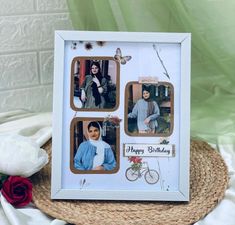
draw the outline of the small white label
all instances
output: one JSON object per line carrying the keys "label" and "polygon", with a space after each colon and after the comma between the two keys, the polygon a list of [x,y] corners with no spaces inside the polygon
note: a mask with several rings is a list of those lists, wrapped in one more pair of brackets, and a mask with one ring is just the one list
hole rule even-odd
{"label": "small white label", "polygon": [[139,83],[147,83],[158,84],[158,77],[144,76],[140,76],[139,79]]}
{"label": "small white label", "polygon": [[173,157],[175,156],[174,145],[166,144],[124,144],[124,156],[126,157],[133,156],[152,157]]}

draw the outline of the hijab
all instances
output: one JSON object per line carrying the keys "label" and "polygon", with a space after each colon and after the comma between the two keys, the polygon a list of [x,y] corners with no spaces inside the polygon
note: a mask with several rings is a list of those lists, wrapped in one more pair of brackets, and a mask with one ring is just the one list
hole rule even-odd
{"label": "hijab", "polygon": [[99,123],[94,121],[88,124],[88,131],[91,126],[99,129],[99,136],[98,140],[94,140],[89,138],[89,142],[92,143],[90,144],[96,147],[96,152],[95,156],[93,160],[93,168],[94,168],[103,164],[104,162],[105,147],[106,148],[110,147],[109,146],[107,143],[102,140],[102,129]]}
{"label": "hijab", "polygon": [[154,104],[151,98],[151,94],[150,90],[151,92],[151,87],[149,86],[143,86],[142,90],[142,94],[143,96],[143,92],[146,91],[149,93],[150,93],[150,97],[148,99],[144,99],[143,97],[144,101],[146,101],[148,103],[147,112],[147,117],[148,117],[154,113]]}
{"label": "hijab", "polygon": [[[95,99],[95,105],[97,106],[101,103],[101,99],[100,92],[99,94],[98,88],[95,82],[93,82],[91,86],[92,88],[92,92],[93,96]],[[92,62],[90,69],[94,64],[98,69],[98,73],[96,75],[91,73],[92,77],[96,76],[100,83],[101,85],[102,77],[101,70],[99,62]]]}

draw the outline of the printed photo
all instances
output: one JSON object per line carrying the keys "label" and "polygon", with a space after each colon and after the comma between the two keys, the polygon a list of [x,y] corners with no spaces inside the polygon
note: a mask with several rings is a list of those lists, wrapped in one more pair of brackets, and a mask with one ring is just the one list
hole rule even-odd
{"label": "printed photo", "polygon": [[82,110],[87,110],[114,111],[118,107],[119,99],[118,95],[119,87],[119,67],[117,63],[113,58],[109,57],[104,58],[98,57],[82,58],[76,57],[78,58],[74,58],[72,65],[72,80],[73,84],[71,90],[72,88],[72,99],[71,106],[75,111]]}
{"label": "printed photo", "polygon": [[126,112],[126,120],[125,127],[126,133],[132,136],[168,136],[172,133],[173,125],[173,87],[170,83],[166,83],[160,82],[157,84],[144,84],[135,82],[131,82],[127,85],[125,94],[126,98],[125,110]]}
{"label": "printed photo", "polygon": [[82,119],[73,119],[71,126],[71,147],[72,145],[71,154],[71,170],[75,173],[115,173],[119,166],[119,144],[117,143],[118,139],[118,130],[120,129],[112,125],[104,120],[100,119],[99,120],[90,118],[89,119]]}

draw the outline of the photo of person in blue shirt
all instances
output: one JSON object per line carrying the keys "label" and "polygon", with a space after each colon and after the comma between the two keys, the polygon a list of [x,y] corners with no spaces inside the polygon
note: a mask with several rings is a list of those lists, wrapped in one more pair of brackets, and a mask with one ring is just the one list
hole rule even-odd
{"label": "photo of person in blue shirt", "polygon": [[113,170],[116,166],[116,162],[114,154],[112,149],[110,145],[104,141],[102,139],[102,129],[100,125],[97,121],[93,121],[88,124],[87,129],[88,140],[81,143],[78,148],[74,158],[74,167],[79,170],[90,170],[103,171],[108,170],[106,171]]}

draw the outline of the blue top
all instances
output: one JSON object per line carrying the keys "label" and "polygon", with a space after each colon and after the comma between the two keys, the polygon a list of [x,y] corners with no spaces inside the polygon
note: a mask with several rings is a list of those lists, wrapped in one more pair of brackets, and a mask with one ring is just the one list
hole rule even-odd
{"label": "blue top", "polygon": [[[74,158],[74,165],[76,169],[83,170],[92,170],[93,166],[93,160],[96,154],[96,147],[92,145],[89,141],[86,141],[81,143]],[[115,168],[116,166],[116,160],[115,160],[113,152],[110,146],[107,144],[104,150],[104,161],[102,165],[100,166],[103,166],[105,170],[111,170]]]}

